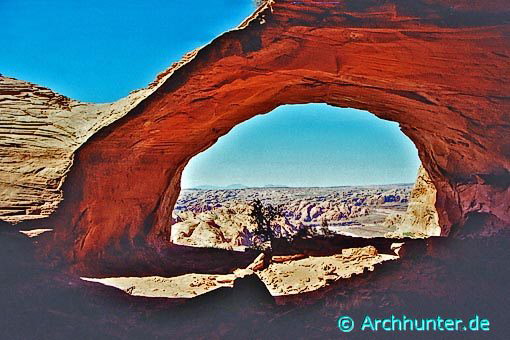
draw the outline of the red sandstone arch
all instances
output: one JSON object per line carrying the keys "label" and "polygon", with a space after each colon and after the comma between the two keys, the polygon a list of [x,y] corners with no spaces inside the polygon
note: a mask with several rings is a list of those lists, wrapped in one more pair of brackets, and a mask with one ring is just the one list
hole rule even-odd
{"label": "red sandstone arch", "polygon": [[282,104],[323,102],[336,106],[367,110],[381,118],[399,122],[403,132],[416,144],[422,161],[438,189],[437,207],[444,235],[465,224],[473,213],[487,218],[482,234],[510,224],[510,137],[510,12],[506,1],[428,0],[345,0],[336,2],[279,0],[263,7],[239,29],[224,34],[202,49],[188,62],[181,66],[150,95],[124,117],[99,132],[77,151],[73,167],[64,185],[64,200],[53,219],[57,227],[56,240],[68,257],[96,259],[105,256],[108,251],[145,244],[158,247],[164,244],[173,205],[178,196],[181,172],[191,157],[206,149],[237,124],[259,114],[264,114]]}

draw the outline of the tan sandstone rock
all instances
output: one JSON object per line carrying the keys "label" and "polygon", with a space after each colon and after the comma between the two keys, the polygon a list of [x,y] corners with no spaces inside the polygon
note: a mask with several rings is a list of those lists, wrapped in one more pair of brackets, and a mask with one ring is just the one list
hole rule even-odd
{"label": "tan sandstone rock", "polygon": [[429,176],[422,166],[420,167],[417,180],[411,193],[408,207],[405,213],[401,214],[393,214],[387,217],[385,224],[389,227],[395,228],[394,232],[388,234],[388,237],[418,237],[439,236],[441,233],[438,216],[435,206],[437,191]]}

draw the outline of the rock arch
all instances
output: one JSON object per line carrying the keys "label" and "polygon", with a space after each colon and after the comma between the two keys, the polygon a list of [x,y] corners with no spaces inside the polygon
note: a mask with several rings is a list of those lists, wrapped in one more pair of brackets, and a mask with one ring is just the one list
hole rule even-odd
{"label": "rock arch", "polygon": [[[443,235],[459,230],[474,216],[484,216],[484,228],[476,231],[480,236],[510,225],[510,138],[510,13],[504,0],[469,1],[423,0],[418,1],[390,0],[339,1],[335,2],[278,0],[266,2],[238,28],[222,35],[206,46],[192,53],[160,75],[153,84],[118,103],[124,116],[102,128],[76,151],[73,165],[63,185],[64,198],[50,222],[57,226],[56,238],[48,244],[65,250],[66,257],[77,260],[104,257],[107,252],[149,244],[153,247],[164,247],[173,205],[178,196],[181,172],[191,157],[206,149],[236,125],[256,115],[266,113],[283,104],[321,103],[370,111],[381,118],[399,122],[402,130],[417,146],[421,160],[438,191],[436,204]],[[109,105],[98,110],[106,114],[114,110]]]}

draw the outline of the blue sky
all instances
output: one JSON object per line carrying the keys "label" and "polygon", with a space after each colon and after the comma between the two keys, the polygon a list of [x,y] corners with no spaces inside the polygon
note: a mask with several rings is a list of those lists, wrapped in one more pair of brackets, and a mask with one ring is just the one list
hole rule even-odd
{"label": "blue sky", "polygon": [[[236,26],[254,10],[253,0],[148,0],[140,1],[98,0],[80,1],[58,0],[0,0],[0,11],[2,18],[0,73],[39,84],[76,99],[92,102],[110,102],[125,96],[132,90],[146,86],[159,73],[187,52],[207,43],[223,31]],[[256,186],[270,184],[298,186],[317,186],[414,182],[419,161],[414,146],[399,130],[397,124],[380,120],[369,113],[355,110],[334,108],[321,104],[306,105],[281,107],[269,114],[256,117],[238,126],[207,151],[192,159],[183,176],[183,186],[243,184]]]}
{"label": "blue sky", "polygon": [[76,99],[93,102],[110,102],[125,96],[132,90],[146,86],[160,72],[191,50],[206,44],[227,29],[235,27],[255,9],[251,0],[106,0],[0,0],[1,29],[0,40],[0,73],[39,84]]}
{"label": "blue sky", "polygon": [[221,186],[238,183],[250,186],[278,185],[299,186],[324,186],[410,183],[416,180],[417,169],[420,163],[415,146],[400,130],[397,123],[382,120],[370,113],[365,111],[332,107],[325,104],[284,105],[268,114],[255,117],[237,126],[209,149],[193,158],[185,169],[182,182],[184,188],[189,188],[205,184]]}

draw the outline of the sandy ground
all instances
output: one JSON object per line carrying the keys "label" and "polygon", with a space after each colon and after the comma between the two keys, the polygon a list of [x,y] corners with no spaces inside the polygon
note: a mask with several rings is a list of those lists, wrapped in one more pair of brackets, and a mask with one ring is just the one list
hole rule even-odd
{"label": "sandy ground", "polygon": [[222,287],[233,287],[236,276],[232,274],[222,275],[192,274],[187,274],[179,276],[166,278],[158,276],[140,277],[121,277],[98,279],[81,277],[84,281],[96,282],[115,287],[124,291],[131,295],[149,297],[178,298],[192,298]]}
{"label": "sandy ground", "polygon": [[50,232],[54,230],[52,229],[34,229],[30,230],[20,230],[20,232],[30,238],[32,238],[37,237],[46,232]]}
{"label": "sandy ground", "polygon": [[376,249],[371,246],[360,248],[342,249],[342,254],[320,257],[307,257],[299,259],[291,257],[286,261],[280,257],[276,259],[266,268],[261,268],[262,262],[262,254],[248,267],[244,269],[239,269],[230,274],[218,275],[196,274],[189,274],[173,277],[150,276],[146,277],[82,278],[84,280],[115,287],[135,296],[173,298],[192,298],[206,293],[221,287],[233,287],[235,279],[255,273],[262,281],[273,296],[291,295],[313,291],[326,286],[338,280],[361,274],[366,270],[373,271],[375,265],[390,260],[398,259],[397,255],[378,254]]}
{"label": "sandy ground", "polygon": [[341,279],[345,279],[355,275],[361,274],[366,270],[374,271],[374,266],[388,260],[396,260],[398,256],[382,254],[378,254],[374,247],[369,246],[362,248],[356,248],[344,249],[341,254],[324,257],[308,257],[303,259],[281,263],[272,263],[265,269],[256,273],[264,283],[273,296],[279,296],[303,293],[313,291],[321,288]]}

